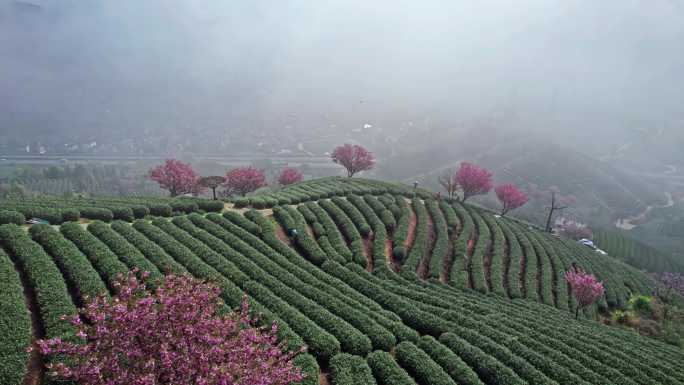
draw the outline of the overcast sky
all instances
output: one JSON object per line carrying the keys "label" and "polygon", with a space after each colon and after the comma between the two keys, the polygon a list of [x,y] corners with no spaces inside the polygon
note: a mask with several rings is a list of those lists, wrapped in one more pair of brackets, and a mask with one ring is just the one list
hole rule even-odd
{"label": "overcast sky", "polygon": [[24,130],[46,133],[69,130],[79,133],[101,127],[121,127],[122,131],[146,128],[174,130],[189,126],[228,127],[255,121],[265,127],[291,115],[303,121],[392,123],[426,116],[453,124],[480,116],[515,113],[525,124],[589,132],[663,125],[684,127],[684,2],[679,0],[439,1],[342,1],[90,0],[0,0],[0,133]]}

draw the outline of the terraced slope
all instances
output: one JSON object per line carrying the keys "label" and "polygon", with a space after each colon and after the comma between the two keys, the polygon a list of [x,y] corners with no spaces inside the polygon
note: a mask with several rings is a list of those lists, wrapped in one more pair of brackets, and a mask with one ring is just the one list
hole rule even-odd
{"label": "terraced slope", "polygon": [[[188,215],[134,221],[92,222],[83,227],[69,222],[57,228],[37,225],[27,231],[15,225],[0,225],[0,273],[8,277],[1,292],[11,311],[1,316],[9,323],[23,326],[0,338],[3,357],[8,357],[0,367],[1,384],[21,384],[27,370],[25,350],[31,335],[59,336],[70,333],[69,326],[57,321],[60,314],[73,312],[87,294],[104,291],[114,293],[110,280],[119,272],[136,267],[159,275],[168,270],[215,281],[223,290],[223,299],[231,306],[237,306],[245,292],[265,322],[278,321],[281,336],[294,349],[306,344],[309,351],[296,359],[308,375],[305,384],[591,384],[684,384],[684,351],[619,329],[606,327],[590,320],[596,308],[586,311],[588,319],[574,320],[574,306],[561,274],[574,264],[591,271],[606,283],[607,291],[599,306],[616,306],[624,303],[630,293],[649,290],[645,276],[628,265],[598,256],[577,243],[551,237],[523,223],[497,217],[488,211],[454,202],[434,201],[424,194],[414,198],[410,192],[379,188],[273,207],[272,212],[254,210]],[[34,302],[39,323],[31,328],[24,308]],[[363,186],[363,182],[353,181],[351,186]]]}
{"label": "terraced slope", "polygon": [[631,238],[626,234],[616,231],[599,231],[594,234],[594,240],[599,247],[609,253],[609,255],[614,256],[633,266],[651,272],[684,272],[684,259],[681,257],[677,258],[659,250],[657,250],[636,240]]}

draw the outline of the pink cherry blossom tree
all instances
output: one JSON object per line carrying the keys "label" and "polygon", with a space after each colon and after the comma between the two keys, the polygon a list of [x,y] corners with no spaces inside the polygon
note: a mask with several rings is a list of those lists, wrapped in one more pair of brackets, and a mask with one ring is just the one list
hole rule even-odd
{"label": "pink cherry blossom tree", "polygon": [[358,145],[345,144],[335,148],[331,156],[334,163],[342,165],[347,171],[347,176],[350,177],[359,172],[372,169],[375,163],[375,159],[372,153],[367,150],[363,147]]}
{"label": "pink cherry blossom tree", "polygon": [[575,313],[575,318],[578,318],[579,310],[592,304],[604,294],[604,287],[602,282],[598,281],[594,275],[585,272],[579,268],[573,268],[565,273],[565,279],[568,283],[570,285],[572,294],[575,298],[577,300],[578,306]]}
{"label": "pink cherry blossom tree", "polygon": [[224,185],[226,194],[229,195],[237,194],[243,196],[247,194],[267,185],[265,175],[263,170],[255,168],[251,166],[241,167],[235,168],[229,171],[226,176]]}
{"label": "pink cherry blossom tree", "polygon": [[171,197],[198,191],[197,188],[198,175],[191,166],[176,159],[167,159],[163,165],[159,165],[149,170],[148,174],[149,178],[158,183],[162,189],[168,190]]}
{"label": "pink cherry blossom tree", "polygon": [[302,181],[303,177],[302,172],[296,169],[292,168],[284,168],[281,172],[278,178],[278,182],[281,186],[285,186],[296,183]]}
{"label": "pink cherry blossom tree", "polygon": [[463,199],[464,203],[471,196],[486,194],[491,190],[493,185],[491,172],[485,169],[468,162],[462,162],[455,175],[455,179],[459,188],[463,193]]}
{"label": "pink cherry blossom tree", "polygon": [[518,189],[516,185],[510,184],[503,184],[496,187],[495,190],[496,195],[502,206],[501,214],[502,216],[506,215],[510,211],[516,209],[522,206],[527,203],[529,199],[525,193]]}
{"label": "pink cherry blossom tree", "polygon": [[168,384],[187,384],[284,385],[299,381],[303,378],[301,371],[293,365],[293,358],[300,352],[286,352],[286,342],[277,342],[277,323],[265,328],[257,327],[254,319],[250,317],[248,301],[245,297],[241,311],[226,315],[219,315],[222,305],[220,287],[186,276],[168,275],[152,294],[145,289],[146,272],[139,281],[135,271],[120,278],[116,286],[118,295],[110,298],[103,294],[89,301],[79,315],[69,318],[77,331],[77,343],[64,341],[58,338],[38,341],[38,349],[42,354],[52,356],[61,361],[47,365],[51,375],[89,385]]}

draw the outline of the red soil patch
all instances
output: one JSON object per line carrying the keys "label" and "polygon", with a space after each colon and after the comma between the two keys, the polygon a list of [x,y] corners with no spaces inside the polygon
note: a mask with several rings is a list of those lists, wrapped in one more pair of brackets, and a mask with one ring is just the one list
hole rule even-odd
{"label": "red soil patch", "polygon": [[319,385],[329,385],[331,384],[329,371],[323,369],[319,372],[318,381]]}
{"label": "red soil patch", "polygon": [[275,226],[275,232],[277,237],[285,244],[289,246],[293,246],[290,239],[286,234],[284,230],[281,225],[276,223]]}
{"label": "red soil patch", "polygon": [[394,258],[392,251],[393,250],[392,243],[390,236],[387,236],[385,242],[385,257],[388,264],[395,272],[398,272],[399,268],[399,264],[397,262]]}
{"label": "red soil patch", "polygon": [[372,249],[372,245],[374,237],[374,235],[371,231],[368,236],[368,237],[363,239],[364,253],[366,257],[367,264],[366,265],[366,271],[372,272],[374,268],[374,261]]}
{"label": "red soil patch", "polygon": [[503,264],[504,270],[502,282],[504,289],[506,293],[507,297],[511,298],[509,278],[511,258],[510,253],[510,240],[506,235],[504,238],[504,257]]}

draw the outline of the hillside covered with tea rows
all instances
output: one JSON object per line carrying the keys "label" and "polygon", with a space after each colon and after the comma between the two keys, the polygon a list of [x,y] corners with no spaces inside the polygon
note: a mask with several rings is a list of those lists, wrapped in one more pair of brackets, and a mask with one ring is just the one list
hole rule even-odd
{"label": "hillside covered with tea rows", "polygon": [[[22,384],[27,376],[43,376],[36,368],[36,355],[25,350],[34,338],[68,337],[74,330],[59,317],[75,313],[87,298],[101,293],[116,295],[116,276],[136,267],[158,278],[169,273],[185,273],[217,283],[225,303],[236,308],[246,293],[254,311],[262,314],[262,324],[278,321],[280,337],[292,351],[304,346],[308,349],[294,360],[307,374],[304,384],[448,385],[453,384],[684,384],[684,350],[594,321],[596,312],[624,305],[633,293],[650,293],[650,280],[641,272],[610,256],[602,256],[571,240],[554,237],[529,224],[456,201],[437,199],[428,191],[364,179],[326,178],[295,184],[275,192],[224,202],[197,199],[131,198],[86,200],[59,198],[41,200],[1,202],[4,217],[35,216],[40,209],[55,215],[49,224],[19,225],[20,220],[0,226],[0,294],[0,384]],[[579,267],[603,281],[606,295],[575,319],[577,305],[563,276],[571,267]],[[106,214],[99,216],[88,214],[96,209]]]}

